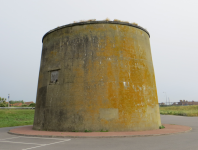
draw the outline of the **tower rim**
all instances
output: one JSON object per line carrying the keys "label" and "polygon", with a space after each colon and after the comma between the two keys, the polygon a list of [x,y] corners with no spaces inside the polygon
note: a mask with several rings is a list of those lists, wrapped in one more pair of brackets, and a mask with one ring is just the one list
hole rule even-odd
{"label": "tower rim", "polygon": [[70,27],[82,25],[97,24],[113,24],[124,25],[134,27],[142,30],[148,34],[148,35],[150,39],[150,35],[148,31],[144,28],[140,26],[136,25],[132,23],[125,22],[113,21],[87,21],[83,22],[80,22],[68,24],[55,28],[51,30],[44,34],[43,38],[42,39],[42,44],[44,39],[48,34],[49,34],[55,31],[68,27]]}

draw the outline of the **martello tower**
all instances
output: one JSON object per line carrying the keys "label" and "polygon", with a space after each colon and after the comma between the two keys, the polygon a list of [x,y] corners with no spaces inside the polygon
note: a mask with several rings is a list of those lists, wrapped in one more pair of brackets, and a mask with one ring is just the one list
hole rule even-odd
{"label": "martello tower", "polygon": [[61,131],[82,131],[86,130],[97,131],[103,130],[114,131],[130,131],[158,129],[161,124],[156,87],[154,71],[149,40],[150,36],[147,30],[137,25],[123,22],[109,21],[89,21],[87,22],[75,23],[59,27],[46,33],[43,38],[43,45],[40,68],[37,93],[36,107],[33,129]]}

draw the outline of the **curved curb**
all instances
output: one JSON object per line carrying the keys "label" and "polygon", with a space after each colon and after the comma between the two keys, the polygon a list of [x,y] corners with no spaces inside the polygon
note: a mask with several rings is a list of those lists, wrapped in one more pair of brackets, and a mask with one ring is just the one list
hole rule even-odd
{"label": "curved curb", "polygon": [[183,133],[188,132],[192,130],[192,128],[187,126],[176,125],[164,124],[165,128],[166,129],[161,129],[145,131],[141,131],[123,132],[91,132],[87,133],[83,132],[63,132],[45,131],[40,131],[34,130],[33,131],[32,126],[26,126],[13,129],[7,132],[10,134],[21,136],[41,137],[62,138],[107,138],[132,137],[140,137],[151,136],[168,135],[172,134]]}

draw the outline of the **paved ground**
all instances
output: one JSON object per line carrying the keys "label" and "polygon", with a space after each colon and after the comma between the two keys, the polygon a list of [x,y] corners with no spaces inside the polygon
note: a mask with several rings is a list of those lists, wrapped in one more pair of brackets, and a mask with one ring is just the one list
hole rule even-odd
{"label": "paved ground", "polygon": [[155,136],[137,137],[115,138],[51,138],[27,137],[11,135],[6,132],[13,128],[0,128],[0,150],[28,150],[32,149],[39,150],[63,150],[61,149],[76,150],[80,149],[83,150],[137,150],[178,150],[198,150],[198,117],[193,117],[171,116],[161,116],[162,123],[167,124],[172,124],[188,126],[192,127],[191,132],[168,135]]}

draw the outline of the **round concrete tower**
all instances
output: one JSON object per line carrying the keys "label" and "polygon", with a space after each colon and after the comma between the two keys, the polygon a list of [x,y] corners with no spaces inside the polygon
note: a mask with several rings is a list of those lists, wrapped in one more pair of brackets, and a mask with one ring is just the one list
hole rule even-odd
{"label": "round concrete tower", "polygon": [[35,115],[33,128],[37,130],[70,131],[99,131],[103,130],[114,131],[130,131],[158,129],[161,124],[155,78],[148,31],[141,27],[133,24],[121,22],[107,21],[92,21],[88,22],[75,23],[59,27],[46,33],[43,38],[43,45],[38,83]]}

